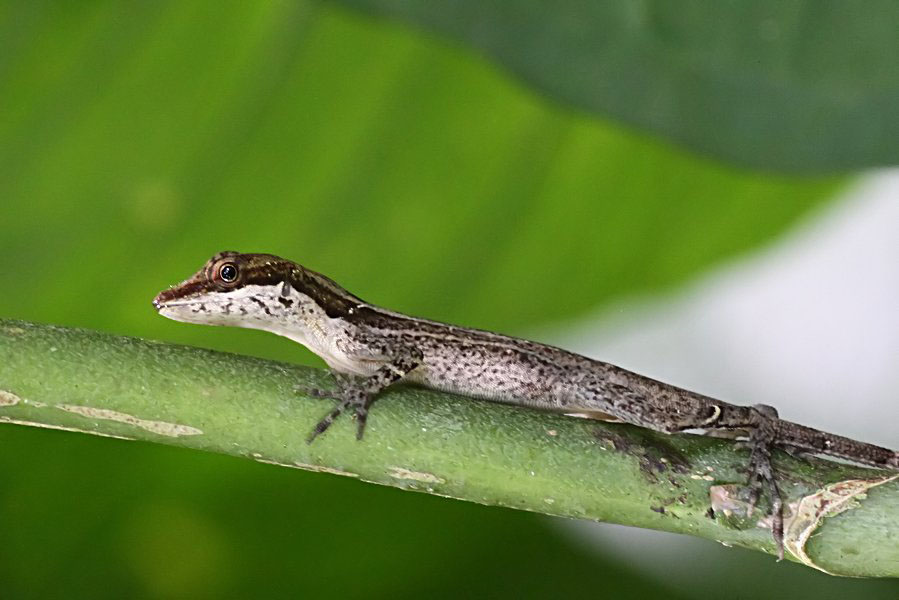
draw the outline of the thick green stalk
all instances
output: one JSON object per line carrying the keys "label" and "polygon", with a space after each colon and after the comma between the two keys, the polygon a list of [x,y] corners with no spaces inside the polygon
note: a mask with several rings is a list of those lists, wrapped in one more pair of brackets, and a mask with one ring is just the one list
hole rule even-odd
{"label": "thick green stalk", "polygon": [[[305,436],[330,407],[329,401],[298,396],[295,386],[329,386],[325,371],[206,350],[17,321],[0,320],[0,421],[157,442],[224,453],[291,467],[336,473],[366,481],[477,502],[575,518],[597,520],[689,534],[774,553],[770,531],[764,527],[764,504],[749,518],[741,485],[746,454],[732,442],[698,436],[666,436],[623,425],[612,425],[404,387],[388,391],[374,406],[364,441],[356,441],[354,422],[344,417],[310,446]],[[860,576],[899,576],[899,475],[816,460],[807,462],[778,454],[783,490],[791,503],[802,499],[799,517],[787,528],[788,556],[832,573]],[[821,511],[843,508],[839,515],[820,517]]]}

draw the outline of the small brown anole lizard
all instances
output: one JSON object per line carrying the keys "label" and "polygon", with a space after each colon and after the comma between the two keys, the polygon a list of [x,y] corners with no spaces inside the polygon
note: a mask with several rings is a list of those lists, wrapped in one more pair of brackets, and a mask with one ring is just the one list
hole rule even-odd
{"label": "small brown anole lizard", "polygon": [[742,406],[730,404],[655,380],[618,367],[555,347],[509,336],[412,317],[368,304],[325,276],[273,255],[223,252],[211,258],[201,270],[181,284],[161,292],[152,302],[160,314],[178,321],[259,329],[282,335],[301,344],[320,356],[337,376],[337,391],[311,390],[316,396],[336,398],[337,406],[314,427],[309,442],[326,430],[341,413],[352,410],[357,422],[357,438],[362,439],[369,410],[378,393],[391,384],[404,381],[467,396],[567,413],[590,413],[670,434],[692,429],[746,431],[749,447],[749,484],[753,506],[763,490],[770,494],[773,534],[783,557],[783,502],[771,462],[772,448],[831,456],[878,468],[899,469],[899,452],[781,420],[776,410],[768,405]]}

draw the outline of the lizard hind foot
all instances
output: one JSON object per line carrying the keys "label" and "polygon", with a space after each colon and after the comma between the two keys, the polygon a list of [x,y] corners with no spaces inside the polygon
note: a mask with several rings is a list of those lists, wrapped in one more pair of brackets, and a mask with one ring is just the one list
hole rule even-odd
{"label": "lizard hind foot", "polygon": [[750,495],[749,515],[751,515],[762,493],[767,492],[770,502],[770,512],[772,533],[777,546],[779,560],[784,559],[784,540],[783,500],[777,482],[771,459],[771,452],[777,433],[777,413],[768,407],[762,405],[753,408],[754,420],[748,443],[751,451],[748,467]]}

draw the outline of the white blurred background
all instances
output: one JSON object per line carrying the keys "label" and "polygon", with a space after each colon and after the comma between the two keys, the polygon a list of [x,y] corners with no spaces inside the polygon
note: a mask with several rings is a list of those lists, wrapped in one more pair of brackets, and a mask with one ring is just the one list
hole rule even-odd
{"label": "white blurred background", "polygon": [[[899,169],[865,175],[840,198],[764,250],[716,270],[665,300],[653,302],[629,301],[550,336],[556,343],[580,352],[677,385],[739,404],[765,403],[775,406],[786,419],[894,448],[899,447],[899,195]],[[718,564],[718,573],[739,572],[739,580],[751,581],[771,558],[738,550],[731,551],[732,560],[741,564],[738,569],[720,569],[721,549],[711,541],[618,526],[560,521],[560,525],[599,551],[615,556],[672,584],[720,590],[720,577],[704,577],[705,584],[696,581],[696,564]]]}

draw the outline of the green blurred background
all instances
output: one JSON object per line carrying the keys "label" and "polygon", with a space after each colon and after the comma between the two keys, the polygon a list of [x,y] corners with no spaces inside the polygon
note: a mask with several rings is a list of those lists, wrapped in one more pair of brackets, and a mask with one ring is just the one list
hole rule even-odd
{"label": "green blurred background", "polygon": [[[287,2],[0,2],[0,250],[4,259],[0,315],[141,336],[321,366],[320,361],[294,344],[263,333],[184,326],[157,317],[149,303],[156,292],[195,271],[212,253],[225,249],[277,253],[324,272],[372,302],[420,315],[524,335],[582,316],[609,302],[672,290],[710,267],[773,240],[841,189],[845,176],[788,174],[751,170],[710,154],[695,154],[646,127],[639,131],[576,108],[546,87],[533,88],[467,47],[464,37],[445,39],[337,3]],[[690,589],[672,589],[573,541],[548,518],[375,487],[344,479],[164,447],[5,425],[0,433],[0,597],[352,597],[457,596],[692,597]],[[739,598],[767,597],[774,589],[895,599],[898,588],[889,582],[844,582],[747,552],[723,549],[721,565],[707,565],[727,590],[728,573],[763,573],[766,581],[727,594]],[[715,122],[693,124],[713,138]]]}

